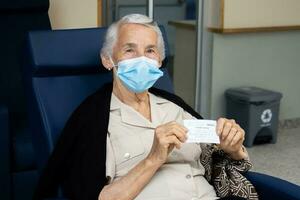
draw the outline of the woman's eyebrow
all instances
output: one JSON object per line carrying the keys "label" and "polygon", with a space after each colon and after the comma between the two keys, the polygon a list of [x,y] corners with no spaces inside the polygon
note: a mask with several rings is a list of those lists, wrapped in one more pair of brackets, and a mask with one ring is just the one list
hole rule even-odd
{"label": "woman's eyebrow", "polygon": [[137,46],[135,43],[126,43],[121,47],[124,48],[129,47],[133,48]]}
{"label": "woman's eyebrow", "polygon": [[153,44],[151,45],[146,46],[147,50],[149,48],[158,48],[156,47],[158,46]]}
{"label": "woman's eyebrow", "polygon": [[[122,48],[136,48],[137,46],[137,44],[133,43],[124,43],[126,44],[122,45]],[[157,48],[157,45],[153,44],[149,44],[151,45],[147,45],[146,48],[146,49],[153,48]]]}

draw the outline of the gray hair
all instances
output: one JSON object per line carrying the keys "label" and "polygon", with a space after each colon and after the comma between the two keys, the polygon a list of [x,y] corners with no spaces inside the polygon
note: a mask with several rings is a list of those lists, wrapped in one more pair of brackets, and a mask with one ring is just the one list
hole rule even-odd
{"label": "gray hair", "polygon": [[148,27],[152,29],[156,32],[158,37],[157,44],[158,50],[160,54],[162,61],[165,57],[165,48],[164,41],[162,35],[162,33],[156,22],[154,21],[150,18],[144,15],[138,14],[130,14],[123,17],[118,21],[109,26],[109,27],[106,34],[105,39],[103,46],[101,50],[101,55],[105,56],[109,56],[111,57],[113,53],[113,48],[117,40],[119,27],[124,24],[140,24]]}

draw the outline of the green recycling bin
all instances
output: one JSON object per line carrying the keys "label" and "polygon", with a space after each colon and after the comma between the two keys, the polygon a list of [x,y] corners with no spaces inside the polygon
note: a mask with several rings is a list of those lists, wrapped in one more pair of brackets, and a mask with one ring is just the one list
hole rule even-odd
{"label": "green recycling bin", "polygon": [[237,88],[231,88],[225,91],[226,101],[226,114],[227,118],[236,120],[245,131],[245,138],[244,145],[250,148],[254,144],[271,142],[272,143],[276,143],[277,139],[278,121],[280,102],[282,95],[281,93],[255,87],[241,87]]}

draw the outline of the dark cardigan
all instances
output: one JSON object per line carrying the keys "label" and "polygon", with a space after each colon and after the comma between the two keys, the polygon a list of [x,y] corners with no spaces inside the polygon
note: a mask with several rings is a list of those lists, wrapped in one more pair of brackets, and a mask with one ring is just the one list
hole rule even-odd
{"label": "dark cardigan", "polygon": [[[112,91],[112,85],[111,83],[104,86],[86,99],[73,113],[66,124],[51,156],[41,176],[36,190],[34,199],[42,199],[52,197],[56,197],[59,186],[63,186],[64,196],[70,199],[87,200],[93,200],[98,199],[98,196],[103,187],[107,184],[106,175],[106,142],[109,120],[111,95]],[[162,90],[151,88],[149,91],[153,94],[166,99],[176,104],[197,118],[203,118],[180,98],[180,97]]]}

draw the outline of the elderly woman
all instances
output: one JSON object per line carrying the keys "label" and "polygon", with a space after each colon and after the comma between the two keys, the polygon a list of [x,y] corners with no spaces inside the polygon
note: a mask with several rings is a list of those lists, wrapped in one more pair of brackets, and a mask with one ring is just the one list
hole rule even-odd
{"label": "elderly woman", "polygon": [[[54,196],[59,186],[63,188],[64,195],[71,199],[129,200],[129,199],[156,200],[216,199],[232,195],[253,199],[257,198],[254,188],[240,173],[249,169],[251,165],[248,159],[248,155],[242,144],[244,140],[244,131],[235,121],[221,118],[217,122],[217,132],[220,138],[219,146],[206,144],[186,143],[187,137],[187,128],[183,126],[183,120],[187,119],[202,118],[198,114],[175,95],[151,87],[163,74],[160,68],[165,57],[165,52],[162,34],[156,23],[144,15],[133,14],[126,16],[109,27],[101,53],[102,62],[106,69],[113,72],[113,83],[105,86],[89,97],[78,107],[69,120],[40,179],[35,196],[35,200]],[[220,161],[216,162],[212,157],[213,151]],[[230,169],[225,172],[221,169]],[[214,165],[218,163],[220,168]]]}

